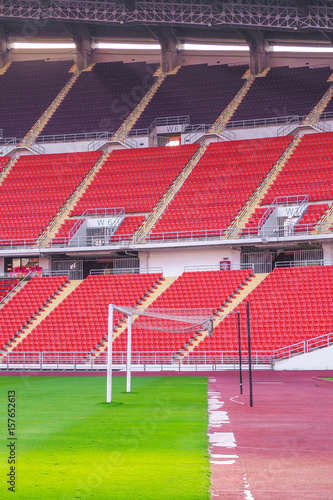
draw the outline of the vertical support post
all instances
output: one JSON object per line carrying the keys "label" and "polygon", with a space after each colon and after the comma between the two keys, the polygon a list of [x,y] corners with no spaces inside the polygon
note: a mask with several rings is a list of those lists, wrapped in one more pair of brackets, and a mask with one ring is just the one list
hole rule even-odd
{"label": "vertical support post", "polygon": [[240,386],[240,394],[243,394],[243,390],[242,373],[242,364],[241,345],[241,329],[240,312],[237,312],[238,322],[238,338],[239,358],[239,366]]}
{"label": "vertical support post", "polygon": [[106,397],[107,403],[111,403],[112,399],[112,351],[113,329],[113,305],[109,303],[108,312],[108,346],[107,369],[107,399]]}
{"label": "vertical support post", "polygon": [[246,302],[247,306],[246,308],[247,310],[247,325],[248,345],[249,366],[249,380],[250,400],[250,407],[253,407],[253,402],[252,381],[252,370],[251,349],[251,345],[250,324],[250,320],[249,305],[249,301]]}
{"label": "vertical support post", "polygon": [[128,316],[127,337],[127,358],[126,371],[127,375],[126,382],[126,392],[129,393],[131,392],[131,343],[132,323],[132,316],[130,315]]}

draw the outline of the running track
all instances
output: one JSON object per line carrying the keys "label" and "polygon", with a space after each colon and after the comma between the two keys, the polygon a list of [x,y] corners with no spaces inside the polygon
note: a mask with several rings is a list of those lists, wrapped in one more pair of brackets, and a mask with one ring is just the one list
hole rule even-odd
{"label": "running track", "polygon": [[248,373],[244,377],[246,382],[243,387],[243,396],[239,395],[239,376],[237,372],[212,372],[209,376],[208,398],[210,409],[210,423],[209,427],[211,471],[211,500],[218,500],[306,500],[333,500],[333,383],[318,381],[317,376],[333,376],[333,372],[290,372],[256,371],[253,375],[253,409],[249,405]]}

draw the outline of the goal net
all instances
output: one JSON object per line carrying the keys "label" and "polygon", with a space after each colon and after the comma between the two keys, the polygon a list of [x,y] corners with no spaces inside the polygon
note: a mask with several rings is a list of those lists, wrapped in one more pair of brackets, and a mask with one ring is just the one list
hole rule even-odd
{"label": "goal net", "polygon": [[206,330],[210,336],[213,334],[214,327],[212,310],[198,309],[173,309],[169,309],[120,306],[109,304],[108,339],[107,380],[107,402],[111,402],[112,396],[112,347],[114,326],[119,327],[127,319],[127,345],[126,370],[127,374],[126,391],[131,393],[131,372],[132,350],[132,328],[138,334],[146,332],[152,337],[159,333],[179,335],[188,340],[196,334]]}

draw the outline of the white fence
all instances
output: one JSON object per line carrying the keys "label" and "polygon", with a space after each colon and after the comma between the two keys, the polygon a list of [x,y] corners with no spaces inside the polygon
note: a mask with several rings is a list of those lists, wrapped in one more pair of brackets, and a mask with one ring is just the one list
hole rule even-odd
{"label": "white fence", "polygon": [[[4,355],[0,362],[0,370],[105,370],[107,362],[107,352],[98,353],[84,352],[11,352]],[[180,358],[178,351],[132,351],[132,369],[153,366],[158,366],[162,369],[175,369],[205,367],[225,368],[239,366],[239,353],[237,349],[233,351],[200,351],[190,352]],[[328,347],[333,344],[333,332],[276,350],[258,351],[254,350],[251,354],[251,360],[254,367],[266,366],[272,366],[275,361],[286,359],[299,355],[308,353],[318,349]],[[121,369],[125,367],[127,358],[126,352],[120,352],[114,351],[112,355],[114,369]],[[249,365],[248,351],[242,351],[242,364]]]}

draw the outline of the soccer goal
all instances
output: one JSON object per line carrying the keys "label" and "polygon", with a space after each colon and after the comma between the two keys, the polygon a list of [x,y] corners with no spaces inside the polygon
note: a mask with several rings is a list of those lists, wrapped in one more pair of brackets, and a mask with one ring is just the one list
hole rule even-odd
{"label": "soccer goal", "polygon": [[167,309],[147,308],[120,306],[110,304],[108,308],[108,345],[107,368],[107,403],[112,403],[112,352],[114,321],[116,311],[125,316],[127,323],[127,348],[126,371],[126,392],[131,392],[131,375],[132,353],[132,326],[135,321],[135,327],[143,331],[150,331],[153,335],[163,331],[166,334],[187,334],[189,338],[197,333],[200,333],[206,330],[211,336],[214,329],[213,317],[210,311],[204,311],[200,309],[187,310],[181,309]]}

